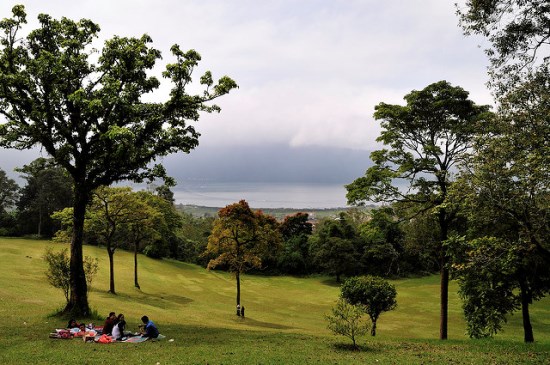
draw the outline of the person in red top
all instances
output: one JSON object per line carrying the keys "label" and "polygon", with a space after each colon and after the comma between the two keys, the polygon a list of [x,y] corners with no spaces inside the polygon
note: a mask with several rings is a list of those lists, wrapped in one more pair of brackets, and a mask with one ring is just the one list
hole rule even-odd
{"label": "person in red top", "polygon": [[110,335],[114,326],[116,323],[117,317],[115,313],[116,312],[110,312],[108,317],[106,319],[103,327],[102,334]]}

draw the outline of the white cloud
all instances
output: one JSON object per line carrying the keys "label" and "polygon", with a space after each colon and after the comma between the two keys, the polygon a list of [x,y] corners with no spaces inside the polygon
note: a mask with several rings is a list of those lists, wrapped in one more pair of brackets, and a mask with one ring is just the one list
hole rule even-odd
{"label": "white cloud", "polygon": [[[138,36],[146,32],[153,37],[155,47],[162,49],[165,63],[170,60],[168,49],[172,43],[179,43],[184,49],[195,48],[204,58],[197,75],[210,68],[216,78],[228,73],[241,87],[217,102],[222,106],[222,114],[204,116],[196,127],[202,133],[201,146],[218,145],[285,143],[294,146],[316,145],[365,149],[374,148],[380,125],[372,119],[374,106],[380,102],[401,103],[404,95],[414,89],[420,89],[433,82],[445,79],[470,91],[473,99],[480,103],[491,103],[491,98],[484,85],[486,60],[475,39],[465,38],[459,28],[453,1],[429,0],[302,0],[298,1],[284,0],[262,1],[250,0],[152,1],[120,0],[114,1],[24,0],[30,20],[39,12],[46,12],[56,17],[89,18],[100,24],[103,36],[119,35]],[[9,16],[11,5],[4,1],[0,6],[0,17]]]}

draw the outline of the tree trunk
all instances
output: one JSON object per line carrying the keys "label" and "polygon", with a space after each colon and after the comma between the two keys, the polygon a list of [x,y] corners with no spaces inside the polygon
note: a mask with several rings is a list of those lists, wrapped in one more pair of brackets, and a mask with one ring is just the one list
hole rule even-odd
{"label": "tree trunk", "polygon": [[447,267],[447,257],[446,250],[442,244],[448,239],[448,224],[445,209],[440,209],[439,213],[440,237],[440,335],[439,340],[446,340],[448,337],[448,298],[449,276],[449,271]]}
{"label": "tree trunk", "polygon": [[[449,270],[443,265],[440,272],[440,320],[440,340],[446,340],[448,335],[448,297],[449,275]],[[445,265],[447,263],[442,260]]]}
{"label": "tree trunk", "polygon": [[237,290],[236,303],[239,307],[240,305],[240,274],[237,270],[236,275],[236,280]]}
{"label": "tree trunk", "polygon": [[376,324],[377,320],[375,319],[371,319],[372,323],[371,334],[371,336],[375,336],[376,334]]}
{"label": "tree trunk", "polygon": [[522,316],[524,332],[524,342],[529,343],[534,342],[534,336],[532,326],[530,320],[529,309],[529,305],[531,302],[531,296],[524,280],[522,278],[520,282],[521,308],[522,306]]}
{"label": "tree trunk", "polygon": [[41,237],[41,233],[42,219],[42,207],[40,207],[39,210],[38,228],[37,233],[38,237]]}
{"label": "tree trunk", "polygon": [[138,260],[137,256],[138,252],[138,243],[135,243],[134,246],[134,275],[135,287],[139,289],[140,289],[140,286],[138,282]]}
{"label": "tree trunk", "polygon": [[87,296],[87,286],[83,264],[83,239],[85,212],[88,201],[88,195],[85,190],[81,185],[75,184],[75,193],[73,209],[74,209],[73,224],[73,236],[71,242],[70,275],[70,298],[64,310],[65,313],[70,313],[72,317],[89,317],[90,311]]}
{"label": "tree trunk", "polygon": [[114,252],[115,251],[110,248],[110,244],[108,244],[107,249],[109,258],[110,276],[110,287],[109,292],[113,294],[116,294],[115,290],[114,273]]}

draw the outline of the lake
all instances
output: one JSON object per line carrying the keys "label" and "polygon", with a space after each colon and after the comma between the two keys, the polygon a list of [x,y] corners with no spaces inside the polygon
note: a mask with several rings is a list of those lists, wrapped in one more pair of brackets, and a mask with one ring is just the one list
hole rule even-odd
{"label": "lake", "polygon": [[212,207],[222,207],[237,202],[242,199],[246,200],[252,208],[290,208],[297,209],[306,208],[317,209],[346,207],[346,190],[342,184],[288,183],[239,183],[192,181],[181,182],[173,188],[176,204],[198,205]]}

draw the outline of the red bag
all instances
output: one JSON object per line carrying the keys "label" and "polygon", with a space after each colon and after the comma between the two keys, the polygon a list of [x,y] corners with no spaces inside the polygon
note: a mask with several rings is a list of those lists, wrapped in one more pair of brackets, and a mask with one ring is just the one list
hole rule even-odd
{"label": "red bag", "polygon": [[111,336],[109,336],[105,334],[104,334],[100,336],[98,340],[97,338],[97,342],[107,344],[107,343],[111,343],[113,341]]}

